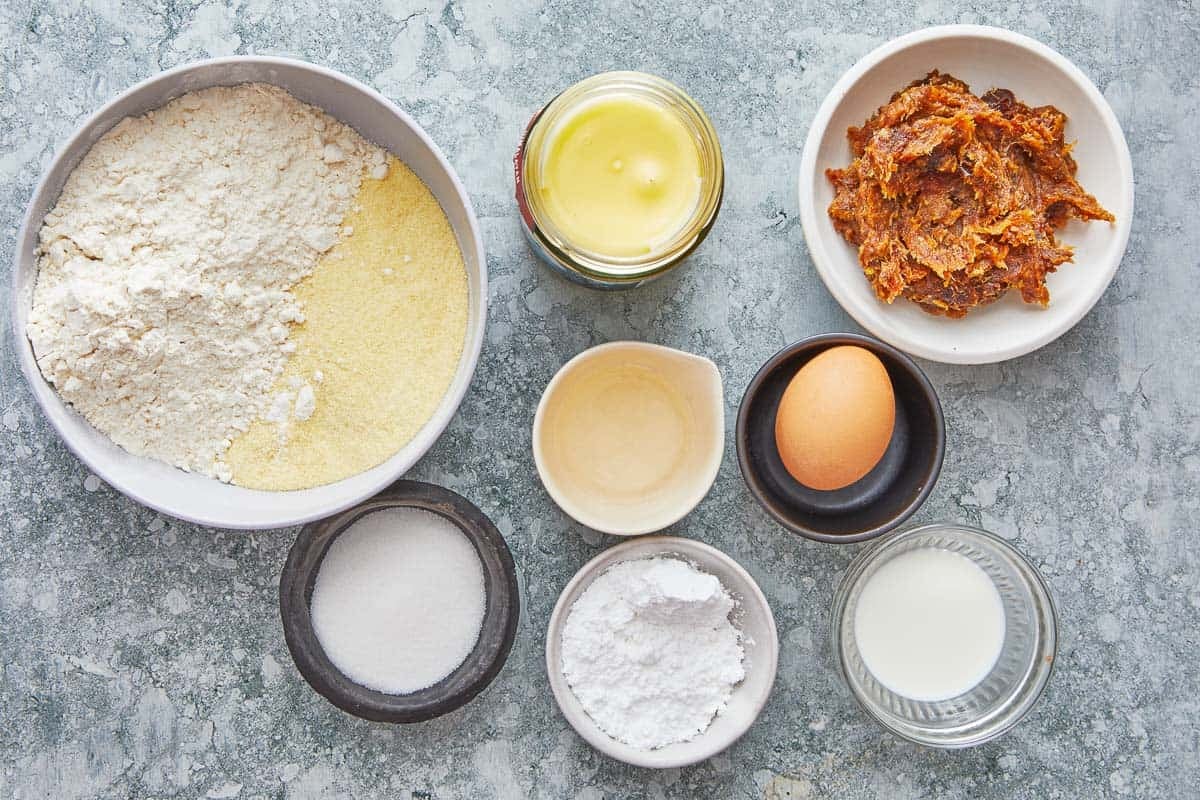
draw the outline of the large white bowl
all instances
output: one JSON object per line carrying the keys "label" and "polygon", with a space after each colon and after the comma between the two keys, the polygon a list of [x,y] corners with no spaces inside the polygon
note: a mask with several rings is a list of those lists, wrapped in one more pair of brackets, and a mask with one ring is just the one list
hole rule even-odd
{"label": "large white bowl", "polygon": [[[866,55],[839,80],[819,108],[804,147],[799,180],[799,204],[804,233],[817,270],[831,293],[854,319],[878,338],[917,356],[948,363],[988,363],[1017,357],[1047,344],[1074,326],[1095,304],[1109,284],[1124,254],[1131,226],[1134,187],[1130,154],[1118,121],[1100,92],[1077,67],[1052,49],[1027,37],[997,27],[953,25],[924,29],[896,38]],[[850,125],[860,125],[897,91],[935,69],[966,81],[977,94],[995,87],[1011,89],[1020,100],[1034,106],[1052,104],[1068,115],[1067,139],[1076,141],[1074,152],[1081,186],[1117,217],[1115,223],[1073,221],[1059,233],[1062,240],[1075,247],[1075,259],[1047,278],[1051,300],[1047,308],[1025,304],[1015,292],[958,320],[930,315],[902,297],[889,306],[877,299],[858,262],[857,251],[838,234],[826,212],[834,194],[824,170],[846,166],[852,159],[845,132]]]}
{"label": "large white bowl", "polygon": [[[39,404],[68,447],[103,480],[131,498],[174,517],[222,528],[259,529],[287,526],[325,517],[366,499],[399,478],[432,446],[458,407],[471,381],[481,348],[486,315],[486,262],[478,224],[466,191],[438,147],[408,115],[376,91],[337,72],[297,60],[268,57],[233,57],[202,61],[163,72],[127,90],[92,115],[62,147],[37,186],[18,235],[13,277],[12,312],[17,358]],[[299,491],[276,492],[247,489],[176,469],[156,460],[131,455],[95,429],[63,401],[40,374],[25,330],[36,274],[35,248],[44,215],[54,204],[68,176],[92,145],[121,119],[154,109],[185,93],[206,87],[262,81],[282,87],[303,101],[323,109],[403,160],[429,187],[449,218],[464,259],[468,279],[469,309],[464,349],[451,385],[431,418],[408,444],[381,465],[336,483]]]}
{"label": "large white bowl", "polygon": [[[546,662],[551,689],[562,714],[579,735],[600,752],[635,766],[655,768],[674,768],[696,763],[727,749],[753,725],[768,699],[776,677],[779,647],[777,629],[769,604],[752,576],[731,557],[705,543],[678,537],[652,536],[630,540],[603,551],[581,567],[562,592],[549,620],[546,645]],[[742,633],[746,677],[734,689],[726,708],[716,716],[705,731],[692,740],[652,750],[638,749],[608,736],[587,714],[562,673],[561,633],[572,606],[594,580],[609,567],[619,562],[659,556],[682,557],[703,571],[716,576],[738,603],[732,619]]]}

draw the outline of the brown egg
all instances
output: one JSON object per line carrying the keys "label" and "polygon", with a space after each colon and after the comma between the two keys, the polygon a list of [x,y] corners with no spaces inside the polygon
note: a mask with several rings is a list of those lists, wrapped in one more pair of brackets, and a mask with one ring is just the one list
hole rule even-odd
{"label": "brown egg", "polygon": [[884,365],[873,353],[856,346],[835,346],[819,354],[803,366],[792,379],[781,398],[776,417],[775,432],[778,451],[786,470],[801,484],[816,490],[834,490],[850,485],[870,472],[880,460],[889,446],[895,422],[895,402],[892,383]]}

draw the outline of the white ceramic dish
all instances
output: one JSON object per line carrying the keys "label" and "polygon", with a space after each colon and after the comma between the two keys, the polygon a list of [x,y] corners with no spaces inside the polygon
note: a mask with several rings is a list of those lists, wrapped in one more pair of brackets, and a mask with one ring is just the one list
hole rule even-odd
{"label": "white ceramic dish", "polygon": [[[551,688],[561,712],[578,734],[597,750],[611,757],[636,766],[656,768],[675,768],[699,762],[727,749],[751,727],[767,701],[775,679],[778,657],[778,637],[772,613],[766,599],[752,577],[733,559],[711,546],[685,538],[654,536],[628,541],[607,549],[585,564],[564,588],[552,613],[547,631],[546,660]],[[739,603],[732,619],[743,633],[746,678],[736,686],[727,707],[700,736],[692,740],[653,750],[636,749],[612,738],[598,727],[584,710],[567,683],[561,669],[561,632],[571,606],[596,577],[613,564],[628,560],[665,555],[679,556],[717,577]]]}
{"label": "white ceramic dish", "polygon": [[[135,500],[173,516],[205,525],[225,528],[258,529],[281,527],[322,518],[369,498],[403,474],[433,445],[461,402],[477,365],[486,319],[486,262],[478,224],[466,191],[438,147],[409,116],[375,90],[336,72],[300,61],[267,57],[230,57],[194,63],[163,72],[127,90],[94,113],[61,148],[37,186],[18,235],[13,275],[12,312],[16,356],[39,404],[68,447],[104,481]],[[322,108],[400,158],[428,185],[447,214],[463,255],[468,278],[469,310],[463,353],[452,383],[432,417],[405,447],[377,467],[335,483],[301,491],[273,492],[246,489],[178,470],[155,460],[129,455],[65,404],[39,373],[25,329],[36,274],[35,249],[44,213],[53,205],[70,173],[96,140],[123,118],[156,108],[187,92],[211,86],[264,82],[283,87],[301,100]]]}
{"label": "white ceramic dish", "polygon": [[[988,363],[1017,357],[1049,343],[1071,328],[1093,307],[1110,282],[1124,254],[1132,221],[1134,185],[1129,151],[1117,119],[1099,91],[1080,70],[1060,54],[1033,39],[994,27],[954,25],[924,29],[899,37],[867,54],[837,82],[816,113],[804,148],[799,178],[799,205],[806,240],[818,272],[832,294],[854,319],[878,338],[917,356],[947,363]],[[839,236],[826,212],[834,193],[823,171],[847,165],[851,157],[845,131],[852,125],[860,125],[897,91],[935,69],[967,81],[977,95],[994,87],[1011,89],[1020,100],[1034,106],[1054,104],[1068,116],[1067,138],[1074,141],[1079,183],[1116,217],[1116,223],[1073,221],[1059,233],[1061,239],[1075,247],[1075,261],[1061,266],[1047,281],[1051,297],[1048,308],[1026,304],[1014,293],[959,320],[933,316],[902,298],[889,305],[878,300],[862,272],[855,249]]]}
{"label": "white ceramic dish", "polygon": [[[720,374],[715,364],[707,358],[646,342],[622,341],[595,346],[570,359],[549,382],[539,403],[533,424],[532,443],[536,467],[547,492],[569,516],[593,529],[616,535],[638,535],[660,530],[678,521],[695,507],[709,491],[717,475],[724,449],[724,400]],[[685,438],[686,448],[673,470],[639,490],[613,486],[601,476],[604,466],[586,462],[572,451],[560,412],[567,394],[584,391],[582,382],[604,370],[631,370],[645,371],[662,379],[676,391],[691,424]]]}

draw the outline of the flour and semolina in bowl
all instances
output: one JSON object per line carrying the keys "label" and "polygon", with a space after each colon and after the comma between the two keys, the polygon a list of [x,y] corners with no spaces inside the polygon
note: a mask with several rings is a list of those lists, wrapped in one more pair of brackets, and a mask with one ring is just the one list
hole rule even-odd
{"label": "flour and semolina in bowl", "polygon": [[369,469],[401,449],[432,415],[452,381],[467,333],[468,289],[463,259],[450,224],[429,189],[403,163],[324,112],[271,85],[256,83],[194,91],[140,117],[124,119],[95,144],[74,170],[40,230],[37,277],[27,331],[41,372],[65,400],[112,441],[131,452],[248,488],[291,490],[327,484]]}

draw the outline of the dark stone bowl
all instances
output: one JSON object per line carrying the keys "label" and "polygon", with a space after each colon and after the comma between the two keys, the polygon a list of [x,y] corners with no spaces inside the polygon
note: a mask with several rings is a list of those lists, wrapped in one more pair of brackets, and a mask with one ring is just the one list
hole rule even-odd
{"label": "dark stone bowl", "polygon": [[[739,409],[735,435],[739,466],[750,491],[771,516],[788,529],[813,540],[834,543],[861,542],[884,534],[910,517],[927,498],[940,472],[945,449],[944,417],[936,393],[926,376],[908,356],[877,339],[855,334],[824,334],[804,339],[779,351],[760,369],[748,386]],[[892,381],[896,403],[895,425],[890,445],[876,468],[854,484],[834,491],[813,490],[797,482],[787,471],[778,455],[774,434],[777,409],[784,390],[801,367],[824,350],[840,345],[855,345],[873,352],[883,363]]]}
{"label": "dark stone bowl", "polygon": [[[370,720],[395,723],[414,723],[438,717],[462,706],[483,691],[502,669],[515,638],[520,606],[514,561],[502,536],[489,519],[469,501],[446,488],[402,479],[372,498],[337,515],[303,527],[289,553],[280,580],[280,609],[286,642],[296,665],[305,680],[331,703],[349,713]],[[394,507],[414,507],[438,514],[454,523],[475,546],[483,568],[486,597],[485,610],[478,642],[464,662],[444,679],[430,687],[405,695],[384,694],[351,681],[332,664],[316,637],[310,615],[310,603],[315,580],[325,554],[335,538],[365,514]]]}

